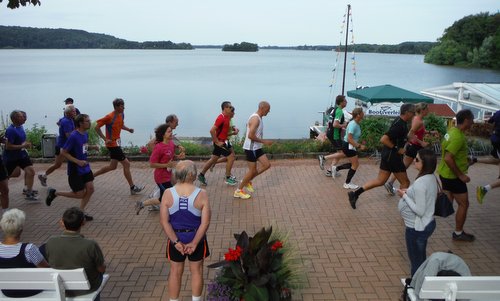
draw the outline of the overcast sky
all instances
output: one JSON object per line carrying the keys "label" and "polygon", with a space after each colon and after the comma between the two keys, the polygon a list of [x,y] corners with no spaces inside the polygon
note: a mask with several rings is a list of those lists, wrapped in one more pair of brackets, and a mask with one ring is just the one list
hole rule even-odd
{"label": "overcast sky", "polygon": [[343,17],[348,3],[352,5],[353,26],[355,43],[397,44],[406,41],[434,41],[442,35],[445,29],[464,16],[484,12],[496,13],[500,8],[500,0],[354,0],[348,2],[341,0],[254,0],[250,1],[236,0],[107,0],[42,0],[42,6],[31,6],[13,10],[7,8],[5,0],[0,5],[0,25],[10,25],[49,28],[79,29],[91,32],[110,34],[116,37],[134,41],[151,41],[170,40],[174,42],[187,42],[195,45],[208,44],[217,45],[244,41],[256,43],[261,46],[272,45],[286,46],[305,45],[338,45]]}

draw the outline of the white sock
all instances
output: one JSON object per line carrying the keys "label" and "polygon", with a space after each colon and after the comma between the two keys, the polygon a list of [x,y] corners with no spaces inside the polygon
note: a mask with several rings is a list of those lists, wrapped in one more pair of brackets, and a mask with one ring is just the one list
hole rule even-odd
{"label": "white sock", "polygon": [[491,185],[487,184],[489,185],[484,186],[485,190],[488,191],[492,189]]}
{"label": "white sock", "polygon": [[179,301],[179,299],[168,299],[171,301]]}
{"label": "white sock", "polygon": [[454,231],[456,235],[461,235],[463,232],[464,231]]}
{"label": "white sock", "polygon": [[192,296],[192,301],[201,301],[201,296],[197,296],[196,298],[196,296]]}

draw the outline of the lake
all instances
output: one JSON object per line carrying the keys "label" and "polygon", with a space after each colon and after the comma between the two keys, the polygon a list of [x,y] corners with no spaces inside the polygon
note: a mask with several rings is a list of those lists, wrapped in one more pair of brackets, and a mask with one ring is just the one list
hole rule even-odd
{"label": "lake", "polygon": [[[340,92],[340,86],[329,87],[336,55],[328,51],[264,50],[252,53],[223,52],[217,49],[198,49],[193,51],[171,50],[0,50],[0,108],[4,116],[15,109],[25,110],[28,115],[27,128],[36,123],[43,125],[52,133],[57,133],[56,123],[62,112],[64,99],[71,96],[75,101],[75,106],[95,120],[112,111],[112,100],[117,97],[125,99],[125,125],[135,129],[135,133],[122,132],[122,141],[126,144],[144,145],[151,137],[154,127],[163,122],[167,114],[176,113],[181,121],[176,131],[177,136],[209,136],[209,130],[220,111],[220,103],[224,100],[230,100],[236,109],[235,124],[243,130],[248,116],[256,111],[258,102],[263,99],[271,103],[271,113],[264,119],[265,127],[264,136],[268,138],[303,138],[309,136],[309,126],[322,118],[318,112],[325,109]],[[357,85],[375,86],[389,83],[416,92],[427,88],[450,84],[454,82],[500,82],[500,71],[437,66],[423,63],[423,55],[372,54],[356,53]],[[347,74],[346,91],[355,89],[352,75]],[[352,108],[355,100],[348,98],[348,108]]]}

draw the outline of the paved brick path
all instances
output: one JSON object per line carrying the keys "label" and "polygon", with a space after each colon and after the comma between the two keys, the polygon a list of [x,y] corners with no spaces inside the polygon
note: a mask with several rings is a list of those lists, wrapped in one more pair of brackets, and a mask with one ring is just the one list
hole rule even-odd
{"label": "paved brick path", "polygon": [[[206,264],[220,261],[228,247],[234,247],[233,233],[245,230],[252,234],[264,226],[272,225],[288,233],[304,262],[303,269],[307,280],[302,291],[294,291],[293,300],[397,300],[401,290],[399,279],[407,275],[409,269],[404,240],[404,226],[396,208],[398,199],[387,195],[384,188],[377,188],[363,194],[358,202],[358,210],[351,210],[347,200],[346,191],[341,186],[346,174],[335,180],[323,176],[315,159],[272,160],[272,168],[255,181],[256,192],[250,201],[232,200],[233,187],[227,187],[223,182],[223,166],[217,166],[214,172],[206,174],[209,185],[207,189],[213,213],[208,236],[211,254]],[[131,196],[120,169],[95,179],[96,191],[88,207],[95,220],[85,225],[82,232],[85,236],[97,240],[103,249],[111,278],[102,294],[102,300],[168,300],[167,285],[168,264],[165,259],[165,238],[158,221],[159,213],[144,211],[136,217],[134,210],[135,201],[146,198],[154,187],[152,172],[146,162],[132,162],[132,173],[136,183],[148,185],[143,195]],[[500,189],[494,190],[487,195],[484,205],[480,206],[475,200],[475,185],[489,183],[498,176],[498,166],[477,164],[470,169],[472,181],[469,185],[471,204],[465,229],[476,235],[477,239],[474,243],[458,243],[450,240],[455,218],[438,218],[436,230],[429,242],[428,252],[451,250],[466,260],[474,275],[500,275]],[[65,209],[70,206],[78,206],[79,201],[58,197],[50,208],[43,203],[29,204],[21,197],[22,183],[18,178],[10,182],[11,207],[17,207],[26,211],[28,220],[21,239],[41,245],[52,235],[60,233],[58,221]],[[364,160],[353,182],[360,184],[375,176],[378,170],[372,161]],[[61,168],[49,177],[49,185],[59,189],[68,190],[65,169]],[[191,300],[189,272],[186,268],[180,300]],[[246,170],[244,161],[236,161],[234,175],[241,178]],[[37,181],[36,186],[43,200],[47,192]],[[205,280],[212,279],[213,271],[204,270]],[[35,164],[37,171],[45,169],[48,164]],[[91,167],[96,170],[105,163],[95,162]],[[410,179],[414,179],[417,172],[411,167]]]}

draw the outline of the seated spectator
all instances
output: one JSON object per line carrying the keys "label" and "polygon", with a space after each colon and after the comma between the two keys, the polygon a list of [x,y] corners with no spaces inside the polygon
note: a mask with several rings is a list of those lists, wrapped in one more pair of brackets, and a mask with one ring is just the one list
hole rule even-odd
{"label": "seated spectator", "polygon": [[[61,222],[65,229],[62,235],[50,238],[47,242],[45,248],[48,261],[53,268],[60,269],[71,269],[84,268],[88,279],[90,283],[90,290],[80,290],[66,291],[66,296],[76,296],[95,291],[100,287],[105,270],[104,257],[99,245],[94,241],[83,237],[80,233],[81,227],[85,224],[85,220],[83,211],[76,207],[71,207],[64,212]],[[101,300],[99,296],[94,300]]]}
{"label": "seated spectator", "polygon": [[[24,227],[25,219],[25,214],[23,211],[14,208],[5,212],[1,218],[0,225],[4,233],[4,237],[0,244],[0,268],[18,268],[49,267],[47,262],[36,246],[30,243],[24,243],[20,242],[22,232]],[[41,290],[2,290],[3,294],[9,297],[29,297],[38,294]]]}
{"label": "seated spectator", "polygon": [[423,262],[413,276],[410,286],[414,288],[415,294],[417,297],[417,301],[421,301],[423,299],[418,298],[423,282],[426,276],[471,276],[470,270],[466,263],[458,256],[451,253],[439,252],[435,252]]}

